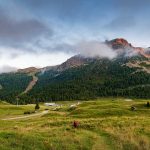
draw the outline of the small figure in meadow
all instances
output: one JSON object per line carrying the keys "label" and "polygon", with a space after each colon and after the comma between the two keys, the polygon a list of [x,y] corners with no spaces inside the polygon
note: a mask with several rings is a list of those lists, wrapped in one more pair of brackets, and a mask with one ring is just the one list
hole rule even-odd
{"label": "small figure in meadow", "polygon": [[76,128],[79,126],[79,122],[75,121],[73,123],[73,127]]}

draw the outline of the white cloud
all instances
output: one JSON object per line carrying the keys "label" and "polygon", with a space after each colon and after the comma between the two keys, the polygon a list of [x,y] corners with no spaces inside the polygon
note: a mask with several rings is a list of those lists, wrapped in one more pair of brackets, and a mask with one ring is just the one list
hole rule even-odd
{"label": "white cloud", "polygon": [[0,66],[0,73],[5,73],[12,72],[17,70],[17,68],[5,65],[4,66]]}
{"label": "white cloud", "polygon": [[82,41],[84,42],[80,42],[77,46],[76,48],[77,52],[84,56],[89,57],[106,57],[110,59],[114,58],[115,56],[116,58],[117,53],[114,51],[109,47],[105,44],[97,41]]}
{"label": "white cloud", "polygon": [[9,51],[5,48],[6,49],[2,48],[0,50],[0,72],[7,72],[12,71],[17,69],[15,68],[24,68],[33,66],[36,67],[42,67],[56,65],[61,63],[67,60],[67,59],[72,56],[63,52],[58,52],[54,53],[50,52],[38,52],[34,53],[30,52],[25,52],[14,49],[9,49]]}

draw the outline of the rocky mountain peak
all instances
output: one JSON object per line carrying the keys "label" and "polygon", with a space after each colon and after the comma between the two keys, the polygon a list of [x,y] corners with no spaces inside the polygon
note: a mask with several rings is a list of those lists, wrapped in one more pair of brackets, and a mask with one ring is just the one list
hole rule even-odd
{"label": "rocky mountain peak", "polygon": [[118,38],[114,39],[110,41],[106,41],[106,43],[114,49],[121,49],[130,47],[131,49],[133,47],[128,41],[122,38]]}
{"label": "rocky mountain peak", "polygon": [[148,54],[145,50],[145,48],[139,47],[134,47],[133,45],[123,38],[118,38],[108,41],[106,41],[106,44],[112,48],[112,49],[117,50],[120,52],[118,53],[123,53],[127,50],[134,53],[134,52],[147,58],[150,58],[150,54]]}

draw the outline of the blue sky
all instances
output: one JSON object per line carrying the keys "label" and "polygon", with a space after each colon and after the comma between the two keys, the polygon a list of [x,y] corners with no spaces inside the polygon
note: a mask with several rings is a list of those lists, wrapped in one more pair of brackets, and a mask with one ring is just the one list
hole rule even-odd
{"label": "blue sky", "polygon": [[150,25],[150,21],[149,17],[150,13],[150,0],[78,0],[0,0],[0,67],[0,71],[6,68],[22,68],[32,66],[41,67],[47,65],[53,65],[61,63],[71,56],[80,52],[73,49],[74,46],[83,41],[101,41],[108,40],[119,37],[125,38],[135,46],[150,47],[150,37],[149,39],[150,31],[149,29]]}

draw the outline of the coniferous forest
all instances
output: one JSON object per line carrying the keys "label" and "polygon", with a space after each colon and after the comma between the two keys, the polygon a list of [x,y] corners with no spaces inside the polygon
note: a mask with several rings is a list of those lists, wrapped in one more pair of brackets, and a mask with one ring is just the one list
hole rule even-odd
{"label": "coniferous forest", "polygon": [[150,75],[143,71],[137,71],[137,68],[130,68],[124,65],[128,60],[117,59],[112,61],[108,59],[98,59],[89,63],[89,64],[74,68],[71,68],[61,72],[49,70],[42,74],[37,72],[38,81],[31,91],[25,94],[19,94],[26,88],[28,84],[33,78],[27,74],[17,73],[8,74],[4,74],[0,75],[0,81],[2,88],[0,91],[0,99],[5,100],[12,103],[16,103],[16,98],[18,98],[20,104],[34,103],[38,102],[67,100],[84,100],[93,99],[101,97],[119,97],[142,98],[150,98]]}

